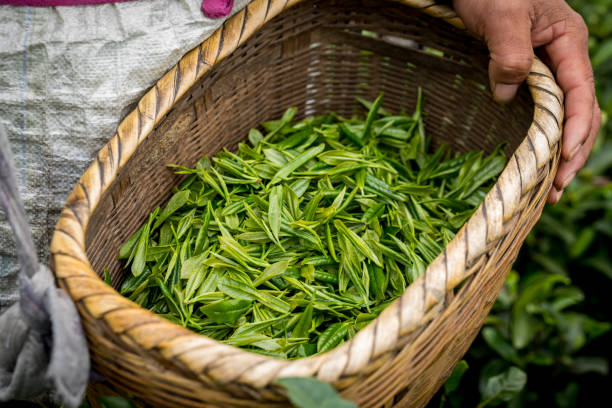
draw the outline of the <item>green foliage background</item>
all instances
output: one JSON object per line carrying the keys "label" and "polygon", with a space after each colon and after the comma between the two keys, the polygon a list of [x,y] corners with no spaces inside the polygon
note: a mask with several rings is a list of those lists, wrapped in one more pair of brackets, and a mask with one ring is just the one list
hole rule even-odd
{"label": "green foliage background", "polygon": [[570,5],[583,16],[590,30],[589,49],[594,70],[598,98],[603,114],[603,124],[593,152],[586,166],[568,188],[559,204],[546,207],[540,220],[526,241],[502,292],[477,339],[446,385],[430,403],[430,407],[477,407],[494,406],[523,407],[583,407],[603,404],[609,390],[612,334],[612,181],[612,80],[612,0],[571,0]]}

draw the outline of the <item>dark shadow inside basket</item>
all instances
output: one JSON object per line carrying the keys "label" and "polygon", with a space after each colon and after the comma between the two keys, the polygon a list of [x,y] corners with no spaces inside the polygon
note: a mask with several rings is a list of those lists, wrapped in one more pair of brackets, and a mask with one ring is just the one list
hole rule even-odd
{"label": "dark shadow inside basket", "polygon": [[123,279],[123,267],[117,260],[118,249],[139,227],[154,208],[165,203],[180,180],[166,165],[170,163],[192,166],[202,155],[211,156],[222,148],[234,149],[239,142],[245,139],[249,129],[264,121],[279,118],[288,106],[298,106],[298,118],[333,112],[346,116],[365,113],[354,97],[374,100],[381,90],[385,93],[383,107],[392,112],[413,112],[419,85],[423,89],[426,130],[435,145],[446,143],[459,153],[473,148],[490,152],[501,142],[507,142],[505,150],[509,156],[525,137],[533,115],[533,103],[526,87],[522,87],[515,101],[503,107],[494,102],[490,96],[487,73],[488,53],[482,44],[460,31],[417,10],[393,2],[331,1],[301,3],[268,23],[201,79],[186,93],[139,147],[102,197],[89,222],[86,233],[86,250],[93,269],[101,274],[106,267],[110,271],[114,287],[118,287]]}

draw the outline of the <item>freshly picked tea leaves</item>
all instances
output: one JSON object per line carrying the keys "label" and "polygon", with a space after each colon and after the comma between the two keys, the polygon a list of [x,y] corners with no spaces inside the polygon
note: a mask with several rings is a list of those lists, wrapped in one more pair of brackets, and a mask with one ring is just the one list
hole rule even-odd
{"label": "freshly picked tea leaves", "polygon": [[327,351],[350,338],[373,319],[424,271],[471,215],[507,162],[500,148],[488,156],[476,151],[454,156],[445,145],[429,152],[429,140],[424,131],[420,94],[413,116],[391,114],[381,109],[382,95],[372,103],[361,101],[368,110],[366,120],[344,118],[335,114],[293,121],[297,109],[289,108],[280,120],[266,122],[248,133],[249,143],[241,143],[236,152],[223,151],[210,158],[201,158],[194,168],[172,165],[176,172],[187,176],[164,208],[153,211],[148,220],[120,249],[119,256],[130,269],[120,291],[138,304],[192,330],[231,345],[282,358],[297,358]]}

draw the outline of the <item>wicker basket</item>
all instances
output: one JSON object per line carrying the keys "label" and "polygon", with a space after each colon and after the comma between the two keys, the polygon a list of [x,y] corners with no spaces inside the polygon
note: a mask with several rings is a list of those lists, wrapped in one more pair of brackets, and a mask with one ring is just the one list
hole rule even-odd
{"label": "wicker basket", "polygon": [[[119,393],[130,394],[154,406],[184,407],[201,406],[285,406],[289,403],[274,379],[290,376],[315,376],[334,385],[344,396],[363,406],[424,406],[446,378],[475,337],[497,295],[524,238],[539,217],[559,161],[563,96],[547,68],[536,59],[526,83],[513,103],[502,108],[492,100],[487,84],[488,52],[482,43],[468,36],[452,10],[425,0],[384,1],[347,1],[255,0],[228,21],[209,39],[183,57],[139,102],[95,160],[68,198],[51,243],[53,266],[59,283],[72,297],[78,306],[89,343],[93,366]],[[424,89],[427,130],[436,144],[448,143],[456,150],[480,149],[490,152],[501,141],[507,141],[506,153],[513,154],[499,180],[478,210],[426,272],[374,321],[350,341],[325,354],[292,361],[273,359],[225,345],[175,325],[123,298],[98,277],[105,267],[110,269],[114,288],[120,285],[124,274],[117,260],[117,249],[143,222],[154,207],[165,203],[180,178],[166,167],[167,162],[193,165],[200,156],[213,154],[223,147],[234,148],[253,125],[280,116],[287,106],[297,106],[302,117],[332,111],[348,116],[359,111],[354,96],[373,100],[381,90],[385,92],[385,108],[394,111],[414,109],[418,85]]]}

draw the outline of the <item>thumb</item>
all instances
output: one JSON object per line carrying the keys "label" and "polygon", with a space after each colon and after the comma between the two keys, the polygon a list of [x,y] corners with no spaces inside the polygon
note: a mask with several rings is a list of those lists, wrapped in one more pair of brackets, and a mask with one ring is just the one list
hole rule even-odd
{"label": "thumb", "polygon": [[[509,102],[515,95],[519,86],[529,73],[533,59],[533,49],[531,39],[531,20],[528,8],[514,7],[512,9],[501,12],[493,13],[487,18],[483,35],[490,52],[489,77],[494,98],[499,102],[504,103]],[[517,3],[507,2],[510,4]]]}

